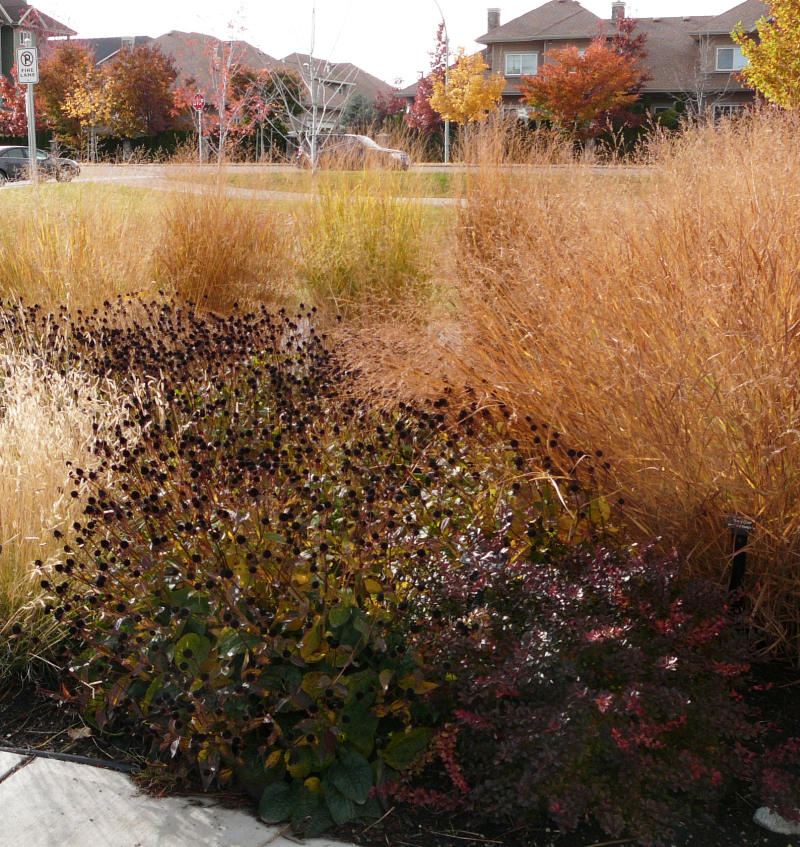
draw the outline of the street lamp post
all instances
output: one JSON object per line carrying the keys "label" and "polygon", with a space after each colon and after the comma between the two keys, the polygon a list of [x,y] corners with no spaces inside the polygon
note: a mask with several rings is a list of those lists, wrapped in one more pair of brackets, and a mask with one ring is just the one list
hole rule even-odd
{"label": "street lamp post", "polygon": [[[438,0],[434,0],[441,17],[445,36],[445,91],[447,91],[449,84],[449,35],[444,15]],[[449,164],[450,156],[450,120],[446,118],[444,130],[444,164]]]}

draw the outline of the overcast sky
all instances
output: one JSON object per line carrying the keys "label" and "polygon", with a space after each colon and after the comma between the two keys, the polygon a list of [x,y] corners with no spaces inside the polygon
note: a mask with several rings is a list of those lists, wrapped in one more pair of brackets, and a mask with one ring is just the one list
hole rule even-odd
{"label": "overcast sky", "polygon": [[[441,17],[435,0],[130,0],[119,2],[104,0],[31,0],[32,4],[70,26],[82,36],[160,35],[171,30],[196,31],[227,39],[233,33],[278,59],[294,51],[308,52],[312,42],[312,9],[316,6],[316,56],[337,61],[350,61],[389,83],[408,85],[427,69],[436,29]],[[487,6],[500,6],[503,24],[543,3],[536,0],[438,0],[450,35],[451,50],[463,45],[467,50],[477,47],[472,40],[486,32]],[[734,0],[630,0],[626,13],[643,17],[718,14],[738,3]],[[610,17],[611,0],[584,0],[583,5],[600,17]]]}

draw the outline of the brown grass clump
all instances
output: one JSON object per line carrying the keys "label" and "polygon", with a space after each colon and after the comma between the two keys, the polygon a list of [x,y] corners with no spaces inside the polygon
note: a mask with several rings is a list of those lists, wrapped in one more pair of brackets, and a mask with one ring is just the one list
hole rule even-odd
{"label": "brown grass clump", "polygon": [[229,312],[234,304],[271,303],[282,302],[287,295],[292,273],[293,234],[287,216],[254,203],[228,197],[221,191],[199,191],[185,190],[175,192],[166,197],[162,214],[160,235],[154,261],[156,277],[161,285],[179,297],[214,311]]}
{"label": "brown grass clump", "polygon": [[[800,245],[800,123],[795,119],[764,110],[748,120],[690,129],[680,136],[655,138],[641,167],[599,174],[587,167],[507,169],[487,155],[470,181],[456,236],[454,267],[457,332],[444,333],[436,357],[453,384],[468,383],[515,414],[520,437],[534,445],[530,421],[555,427],[574,445],[604,453],[582,461],[611,464],[604,493],[617,507],[618,519],[634,538],[663,537],[665,545],[684,549],[695,572],[727,581],[731,544],[725,518],[735,513],[753,519],[747,582],[758,622],[770,639],[800,654]],[[428,380],[424,361],[415,368],[419,386]],[[384,388],[397,381],[390,367]]]}

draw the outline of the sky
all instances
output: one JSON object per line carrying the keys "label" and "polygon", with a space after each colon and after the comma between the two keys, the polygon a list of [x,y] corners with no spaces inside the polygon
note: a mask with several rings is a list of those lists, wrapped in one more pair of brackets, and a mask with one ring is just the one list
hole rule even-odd
{"label": "sky", "polygon": [[[486,32],[488,6],[501,8],[501,25],[542,4],[543,0],[437,0],[412,0],[129,0],[120,3],[107,0],[29,0],[36,6],[86,37],[129,35],[157,36],[172,30],[200,32],[222,38],[242,38],[277,59],[296,51],[312,54],[331,61],[349,61],[390,84],[404,86],[413,83],[429,66],[429,53],[433,48],[437,26],[444,16],[453,53],[460,45],[469,51],[479,48],[473,40]],[[626,12],[631,17],[716,15],[738,4],[736,0],[628,0]],[[582,5],[603,19],[610,17],[611,0],[583,0]]]}

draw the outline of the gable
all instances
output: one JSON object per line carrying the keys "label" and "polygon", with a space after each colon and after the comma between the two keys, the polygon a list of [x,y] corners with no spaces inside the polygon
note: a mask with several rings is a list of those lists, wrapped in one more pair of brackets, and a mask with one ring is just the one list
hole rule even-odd
{"label": "gable", "polygon": [[33,30],[48,36],[75,36],[76,32],[43,12],[21,0],[0,0],[0,22],[8,24],[15,27]]}
{"label": "gable", "polygon": [[502,42],[528,41],[544,39],[579,38],[592,38],[597,35],[599,27],[603,26],[603,21],[575,0],[548,0],[550,1],[497,28],[476,39],[478,43],[488,44]]}
{"label": "gable", "polygon": [[756,30],[756,23],[759,19],[768,15],[769,11],[768,5],[760,0],[744,0],[746,1],[711,19],[711,20],[696,32],[701,35],[728,34],[741,22],[746,33]]}

